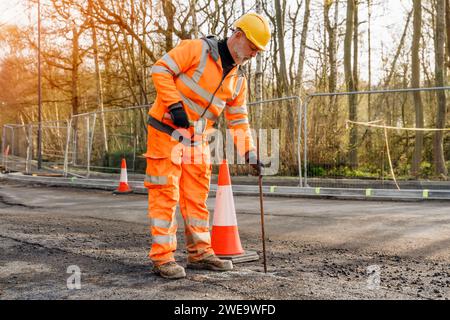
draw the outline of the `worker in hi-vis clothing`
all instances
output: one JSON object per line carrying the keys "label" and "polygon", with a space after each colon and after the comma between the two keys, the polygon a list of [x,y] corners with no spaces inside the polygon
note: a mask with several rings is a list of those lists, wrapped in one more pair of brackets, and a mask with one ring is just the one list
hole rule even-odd
{"label": "worker in hi-vis clothing", "polygon": [[[175,214],[178,202],[184,222],[186,246],[188,256],[187,268],[226,271],[233,269],[232,261],[218,259],[212,248],[209,227],[209,214],[206,203],[209,190],[211,170],[210,157],[206,134],[224,110],[227,123],[238,151],[254,169],[255,174],[260,175],[262,166],[256,156],[256,150],[250,132],[246,103],[247,86],[246,79],[240,67],[263,50],[270,40],[271,34],[268,22],[265,18],[255,13],[246,13],[233,24],[235,29],[230,37],[221,41],[212,36],[200,39],[184,40],[155,63],[152,69],[152,77],[157,94],[156,99],[149,112],[148,125],[148,137],[146,157],[147,163],[145,185],[148,189],[148,214],[151,221],[152,244],[149,256],[153,263],[154,272],[165,278],[174,279],[186,277],[185,269],[175,262],[174,255],[177,243],[176,235],[177,225]],[[192,159],[192,155],[197,155],[196,159]]]}

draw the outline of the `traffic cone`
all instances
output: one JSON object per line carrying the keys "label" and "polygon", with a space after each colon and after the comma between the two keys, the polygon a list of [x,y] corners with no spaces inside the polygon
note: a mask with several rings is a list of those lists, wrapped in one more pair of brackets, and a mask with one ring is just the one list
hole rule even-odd
{"label": "traffic cone", "polygon": [[128,183],[127,172],[126,161],[123,157],[121,165],[121,169],[120,180],[118,188],[114,191],[114,194],[122,194],[131,193],[132,191]]}
{"label": "traffic cone", "polygon": [[259,258],[256,252],[245,252],[242,247],[239,235],[235,208],[227,160],[223,160],[222,164],[220,165],[213,222],[211,237],[211,244],[214,251],[217,256],[223,259],[230,259],[234,262],[244,262],[258,260]]}

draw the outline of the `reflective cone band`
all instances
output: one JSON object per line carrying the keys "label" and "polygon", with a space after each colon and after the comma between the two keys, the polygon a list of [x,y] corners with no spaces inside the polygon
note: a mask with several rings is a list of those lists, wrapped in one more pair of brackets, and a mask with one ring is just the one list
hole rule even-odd
{"label": "reflective cone band", "polygon": [[216,255],[236,255],[244,253],[244,251],[241,245],[238,229],[236,215],[228,165],[227,161],[224,159],[219,169],[218,186],[216,195],[216,199],[211,237],[212,247]]}

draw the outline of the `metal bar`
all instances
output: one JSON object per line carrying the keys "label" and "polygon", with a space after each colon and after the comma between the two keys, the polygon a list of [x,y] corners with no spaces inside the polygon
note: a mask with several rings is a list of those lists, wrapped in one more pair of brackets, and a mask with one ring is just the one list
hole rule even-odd
{"label": "metal bar", "polygon": [[5,156],[6,134],[6,125],[2,126],[2,145],[1,149],[2,161],[2,166],[5,167]]}
{"label": "metal bar", "polygon": [[[263,249],[263,254],[264,272],[267,273],[266,251],[265,238],[264,214],[263,202],[262,181],[262,174],[259,174],[258,180],[259,188],[260,207],[261,219],[261,230]],[[259,151],[259,138],[260,132],[258,132],[257,135],[257,157],[258,163],[260,158]]]}
{"label": "metal bar", "polygon": [[66,127],[56,126],[44,126],[41,128],[46,129],[63,129]]}
{"label": "metal bar", "polygon": [[304,117],[304,174],[304,187],[308,187],[307,178],[307,162],[308,144],[307,146],[308,138],[307,121],[308,111],[308,107],[310,99],[308,96],[304,103],[304,109],[303,107]]}
{"label": "metal bar", "polygon": [[89,147],[90,141],[90,136],[89,132],[90,128],[89,119],[89,117],[90,116],[86,117],[86,136],[87,150],[86,148],[87,156],[87,176],[85,177],[89,178],[90,172],[90,145]]}
{"label": "metal bar", "polygon": [[93,114],[102,113],[114,112],[121,111],[126,111],[130,110],[137,109],[147,108],[151,106],[150,104],[148,105],[134,106],[130,107],[113,109],[108,109],[101,111],[95,111],[86,113],[82,113],[71,116],[74,117],[78,117],[85,116]]}
{"label": "metal bar", "polygon": [[[89,164],[90,166],[92,152],[92,148],[94,135],[96,122],[97,116],[96,112],[93,116],[94,116],[92,128],[92,132],[90,133],[89,146]],[[90,127],[89,130],[90,132]]]}
{"label": "metal bar", "polygon": [[33,130],[31,125],[28,126],[27,135],[28,135],[27,142],[28,142],[26,158],[25,171],[28,174],[30,174],[31,170],[31,166],[32,150],[32,130]]}
{"label": "metal bar", "polygon": [[15,133],[14,129],[12,129],[11,140],[10,154],[13,155],[15,155]]}
{"label": "metal bar", "polygon": [[41,69],[41,9],[40,0],[38,0],[37,4],[38,8],[38,14],[37,12],[38,18],[38,133],[37,137],[38,143],[37,149],[38,155],[38,162],[37,169],[40,170],[42,166],[42,108],[42,92]]}
{"label": "metal bar", "polygon": [[133,172],[135,172],[136,152],[137,140],[135,135],[133,138],[133,163],[132,161],[133,165]]}
{"label": "metal bar", "polygon": [[302,172],[301,153],[300,149],[301,143],[301,139],[302,121],[301,123],[302,114],[301,116],[302,110],[302,104],[298,102],[297,104],[298,108],[298,128],[297,147],[298,166],[299,174],[299,187],[302,187]]}
{"label": "metal bar", "polygon": [[[105,169],[116,170],[120,171],[122,169],[119,167],[110,167],[96,166],[90,165],[90,168],[97,169]],[[73,165],[73,167],[84,168],[84,166],[82,165],[75,165],[77,164]]]}
{"label": "metal bar", "polygon": [[397,89],[375,90],[363,91],[345,92],[323,93],[313,93],[307,95],[310,97],[333,96],[351,95],[364,94],[373,94],[394,93],[409,92],[426,91],[449,90],[450,90],[450,86],[447,86],[443,87],[439,87],[417,88],[413,88]]}
{"label": "metal bar", "polygon": [[260,101],[256,101],[248,103],[247,104],[248,106],[260,104],[275,102],[287,100],[291,100],[295,99],[299,100],[301,99],[297,96],[289,96],[291,97],[277,98],[266,100]]}

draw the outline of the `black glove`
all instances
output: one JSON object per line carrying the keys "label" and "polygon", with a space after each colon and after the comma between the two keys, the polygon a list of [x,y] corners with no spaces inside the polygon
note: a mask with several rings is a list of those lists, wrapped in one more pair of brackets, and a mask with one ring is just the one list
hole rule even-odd
{"label": "black glove", "polygon": [[[264,165],[257,159],[250,159],[250,152],[247,152],[245,155],[245,159],[246,163],[251,165],[254,170],[253,171],[253,175],[256,176],[261,176],[262,174],[262,170],[264,167]],[[250,160],[252,160],[252,163],[250,163]]]}
{"label": "black glove", "polygon": [[175,126],[183,128],[189,128],[190,126],[187,114],[186,113],[181,102],[177,102],[177,103],[171,105],[168,109],[172,120],[175,125]]}

